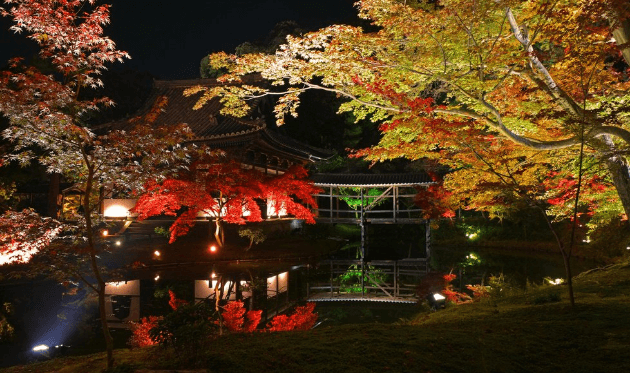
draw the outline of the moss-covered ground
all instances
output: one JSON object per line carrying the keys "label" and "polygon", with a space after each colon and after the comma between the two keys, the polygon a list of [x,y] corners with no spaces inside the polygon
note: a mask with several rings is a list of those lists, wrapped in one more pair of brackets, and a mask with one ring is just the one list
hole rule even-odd
{"label": "moss-covered ground", "polygon": [[[565,286],[541,287],[513,293],[476,303],[450,307],[438,312],[420,313],[412,319],[395,324],[358,324],[316,328],[308,332],[256,333],[249,335],[229,335],[216,339],[200,357],[187,363],[180,362],[173,353],[156,348],[136,350],[116,350],[115,356],[119,366],[117,372],[132,372],[142,369],[168,370],[185,369],[214,372],[444,372],[630,372],[630,261],[575,276],[576,306],[570,307]],[[104,354],[63,358],[0,370],[4,373],[39,372],[61,372],[65,373],[100,372],[104,365]]]}

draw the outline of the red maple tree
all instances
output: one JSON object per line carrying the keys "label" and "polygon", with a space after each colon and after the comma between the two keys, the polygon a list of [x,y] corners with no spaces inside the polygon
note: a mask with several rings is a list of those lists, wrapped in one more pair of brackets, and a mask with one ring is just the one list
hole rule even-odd
{"label": "red maple tree", "polygon": [[268,327],[268,331],[281,331],[304,330],[310,330],[315,324],[319,315],[314,312],[315,304],[311,302],[303,306],[296,307],[295,312],[289,316],[285,315],[278,315],[272,319]]}
{"label": "red maple tree", "polygon": [[302,166],[293,166],[281,175],[267,175],[253,168],[244,168],[239,162],[212,157],[211,159],[200,160],[192,165],[189,172],[182,173],[176,178],[170,178],[160,182],[154,182],[147,186],[147,192],[140,197],[134,209],[140,221],[152,216],[166,215],[177,216],[170,229],[170,243],[174,242],[176,238],[187,233],[195,224],[199,216],[207,216],[215,222],[215,238],[219,246],[224,246],[225,242],[223,223],[238,224],[262,221],[262,215],[257,200],[271,201],[276,210],[282,210],[300,219],[305,219],[307,223],[314,223],[312,212],[304,205],[318,207],[312,195],[320,192],[307,177],[307,172]]}
{"label": "red maple tree", "polygon": [[231,332],[250,333],[255,330],[260,322],[262,314],[262,310],[256,310],[246,311],[246,310],[242,301],[232,301],[223,307],[222,317],[225,327]]}

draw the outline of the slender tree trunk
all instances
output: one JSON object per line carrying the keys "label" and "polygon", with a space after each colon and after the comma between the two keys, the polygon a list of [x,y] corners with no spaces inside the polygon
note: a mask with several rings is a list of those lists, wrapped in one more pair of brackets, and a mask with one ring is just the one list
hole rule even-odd
{"label": "slender tree trunk", "polygon": [[103,334],[105,340],[107,356],[107,369],[111,369],[114,363],[113,352],[113,339],[109,330],[107,322],[107,318],[105,296],[105,283],[99,280],[98,290],[99,312]]}
{"label": "slender tree trunk", "polygon": [[215,220],[215,231],[214,236],[218,246],[222,248],[224,244],[224,238],[222,226],[221,221],[219,217],[218,216]]}
{"label": "slender tree trunk", "polygon": [[570,255],[566,253],[566,252],[562,247],[561,249],[561,253],[562,253],[566,276],[568,289],[569,291],[569,295],[570,303],[572,307],[575,306],[575,302],[574,295],[572,279],[572,272],[570,262]]}
{"label": "slender tree trunk", "polygon": [[575,305],[574,294],[572,280],[572,273],[570,263],[570,254],[566,250],[564,244],[558,235],[551,222],[545,210],[541,207],[537,206],[543,216],[555,239],[557,243],[559,249],[562,255],[564,264],[567,283],[569,295],[570,303],[572,307]]}
{"label": "slender tree trunk", "polygon": [[107,369],[113,368],[114,361],[113,356],[113,340],[108,328],[105,298],[105,283],[101,275],[96,258],[97,254],[96,248],[94,240],[93,229],[91,217],[91,210],[90,197],[92,192],[93,186],[94,170],[87,154],[84,154],[85,160],[88,167],[88,175],[86,183],[83,205],[86,225],[85,225],[89,251],[91,267],[94,275],[97,281],[97,289],[100,316],[103,335],[105,341],[107,354]]}

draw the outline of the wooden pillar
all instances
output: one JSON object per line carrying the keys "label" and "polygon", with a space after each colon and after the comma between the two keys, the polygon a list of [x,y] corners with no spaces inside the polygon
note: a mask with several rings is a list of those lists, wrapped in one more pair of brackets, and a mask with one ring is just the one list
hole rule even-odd
{"label": "wooden pillar", "polygon": [[331,259],[330,274],[330,295],[332,299],[334,295],[333,290],[333,275],[334,271],[333,266],[333,262]]}
{"label": "wooden pillar", "polygon": [[427,271],[428,269],[428,265],[429,259],[431,255],[431,234],[430,219],[425,220],[425,248],[427,267]]}
{"label": "wooden pillar", "polygon": [[394,261],[394,296],[399,296],[398,281],[398,261]]}
{"label": "wooden pillar", "polygon": [[365,275],[365,268],[366,246],[366,230],[365,221],[364,198],[364,192],[363,188],[360,188],[360,217],[361,239],[361,246],[360,250],[361,254],[361,286],[362,296],[365,296],[365,285],[364,281]]}
{"label": "wooden pillar", "polygon": [[332,223],[333,215],[333,189],[332,185],[329,189],[330,203],[330,217]]}
{"label": "wooden pillar", "polygon": [[392,210],[394,210],[394,222],[395,224],[398,218],[398,210],[400,206],[398,204],[398,186],[394,186],[394,191],[393,189],[394,196],[394,200],[392,204]]}

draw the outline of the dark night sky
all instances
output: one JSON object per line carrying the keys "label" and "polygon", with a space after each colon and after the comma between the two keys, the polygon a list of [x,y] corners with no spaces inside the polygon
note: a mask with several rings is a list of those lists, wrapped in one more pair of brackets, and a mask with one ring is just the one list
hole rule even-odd
{"label": "dark night sky", "polygon": [[[204,1],[192,0],[169,1],[159,0],[111,0],[103,2],[112,4],[110,25],[106,27],[105,33],[117,43],[119,49],[128,51],[133,59],[124,63],[124,67],[150,73],[161,79],[176,79],[197,78],[199,74],[199,60],[210,52],[224,51],[232,52],[239,43],[264,38],[277,22],[294,19],[304,29],[314,29],[334,23],[347,23],[355,17],[356,11],[353,7],[354,0],[317,0],[313,1],[295,0],[208,0]],[[7,32],[10,23],[8,19],[2,19],[0,25],[0,65],[11,57],[29,55],[33,43],[26,40],[24,36]]]}

